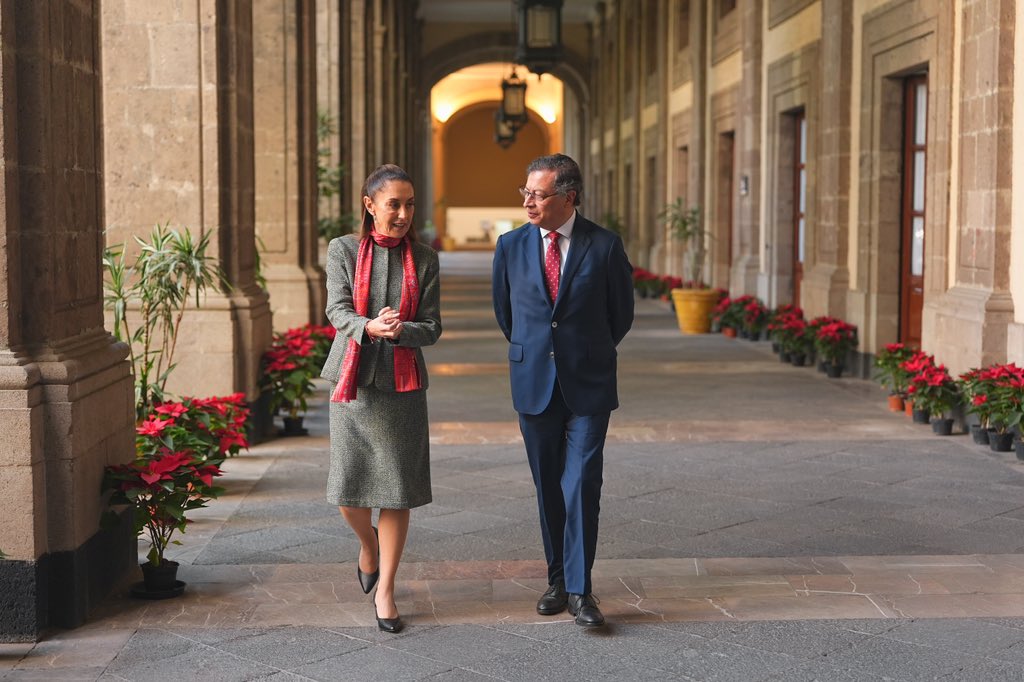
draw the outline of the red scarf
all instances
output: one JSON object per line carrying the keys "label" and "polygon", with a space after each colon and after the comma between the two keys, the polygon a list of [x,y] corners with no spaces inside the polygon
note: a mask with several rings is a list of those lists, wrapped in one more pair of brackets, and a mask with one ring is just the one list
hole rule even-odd
{"label": "red scarf", "polygon": [[[411,243],[408,236],[401,238],[389,237],[372,231],[370,236],[362,238],[357,256],[353,289],[353,300],[355,311],[360,316],[367,317],[373,256],[373,242],[388,249],[401,245],[403,262],[403,276],[399,309],[399,320],[404,321],[415,320],[419,299],[419,284],[412,253]],[[338,382],[331,396],[331,402],[349,402],[356,399],[358,371],[361,345],[353,339],[349,339]],[[406,392],[420,389],[421,387],[414,349],[394,345],[394,371],[396,392]]]}

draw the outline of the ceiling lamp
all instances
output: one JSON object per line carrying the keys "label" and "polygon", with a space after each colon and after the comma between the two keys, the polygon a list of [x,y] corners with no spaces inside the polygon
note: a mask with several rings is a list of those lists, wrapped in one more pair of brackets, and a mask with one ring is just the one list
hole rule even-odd
{"label": "ceiling lamp", "polygon": [[516,131],[503,117],[500,107],[494,114],[495,124],[495,142],[503,148],[507,148],[515,141]]}
{"label": "ceiling lamp", "polygon": [[512,75],[501,82],[502,91],[501,118],[515,131],[522,127],[527,121],[527,112],[525,103],[526,83],[519,78],[513,66]]}
{"label": "ceiling lamp", "polygon": [[564,0],[517,0],[518,26],[518,40],[515,61],[527,67],[531,72],[540,75],[549,71],[563,57],[563,47],[561,41],[561,10]]}

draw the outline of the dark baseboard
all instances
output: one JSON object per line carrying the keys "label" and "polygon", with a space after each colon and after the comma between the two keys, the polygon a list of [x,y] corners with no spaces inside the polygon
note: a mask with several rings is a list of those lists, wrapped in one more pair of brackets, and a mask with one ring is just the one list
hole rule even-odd
{"label": "dark baseboard", "polygon": [[254,445],[274,438],[276,434],[273,416],[270,410],[270,404],[271,396],[269,390],[264,390],[256,400],[249,403],[250,413],[246,425],[246,435],[250,443]]}
{"label": "dark baseboard", "polygon": [[35,641],[47,627],[74,628],[84,623],[90,610],[106,597],[128,572],[136,570],[138,564],[137,536],[133,533],[130,511],[126,510],[118,516],[118,524],[101,529],[76,550],[44,554],[36,561],[0,561],[0,641]]}
{"label": "dark baseboard", "polygon": [[46,625],[46,589],[39,589],[46,584],[39,579],[41,572],[41,562],[17,560],[1,560],[0,565],[0,642],[34,642],[39,634]]}

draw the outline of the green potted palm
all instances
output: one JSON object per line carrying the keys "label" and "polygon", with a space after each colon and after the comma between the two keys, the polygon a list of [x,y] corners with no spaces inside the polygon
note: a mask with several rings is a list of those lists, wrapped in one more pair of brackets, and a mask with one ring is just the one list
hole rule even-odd
{"label": "green potted palm", "polygon": [[681,332],[685,334],[699,334],[711,332],[711,313],[718,301],[719,294],[705,283],[703,270],[706,258],[706,241],[709,235],[703,227],[699,207],[686,207],[683,198],[679,197],[660,212],[658,217],[668,226],[672,238],[684,245],[684,260],[683,287],[672,289],[671,294]]}

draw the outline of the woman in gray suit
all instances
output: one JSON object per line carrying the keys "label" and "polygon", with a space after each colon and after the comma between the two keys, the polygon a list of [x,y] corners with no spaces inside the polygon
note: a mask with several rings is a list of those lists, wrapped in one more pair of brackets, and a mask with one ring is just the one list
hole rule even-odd
{"label": "woman in gray suit", "polygon": [[[395,577],[406,540],[411,509],[431,502],[427,405],[425,392],[429,383],[421,347],[435,344],[441,333],[438,253],[417,241],[412,226],[415,200],[411,179],[402,168],[391,164],[379,167],[368,176],[363,191],[364,214],[360,232],[331,240],[327,260],[327,317],[338,331],[321,376],[335,383],[330,405],[331,459],[326,499],[337,506],[361,543],[356,575],[365,594],[378,587],[374,596],[376,621],[383,632],[399,632],[403,627],[394,601]],[[378,529],[372,526],[372,508],[379,508]]]}

